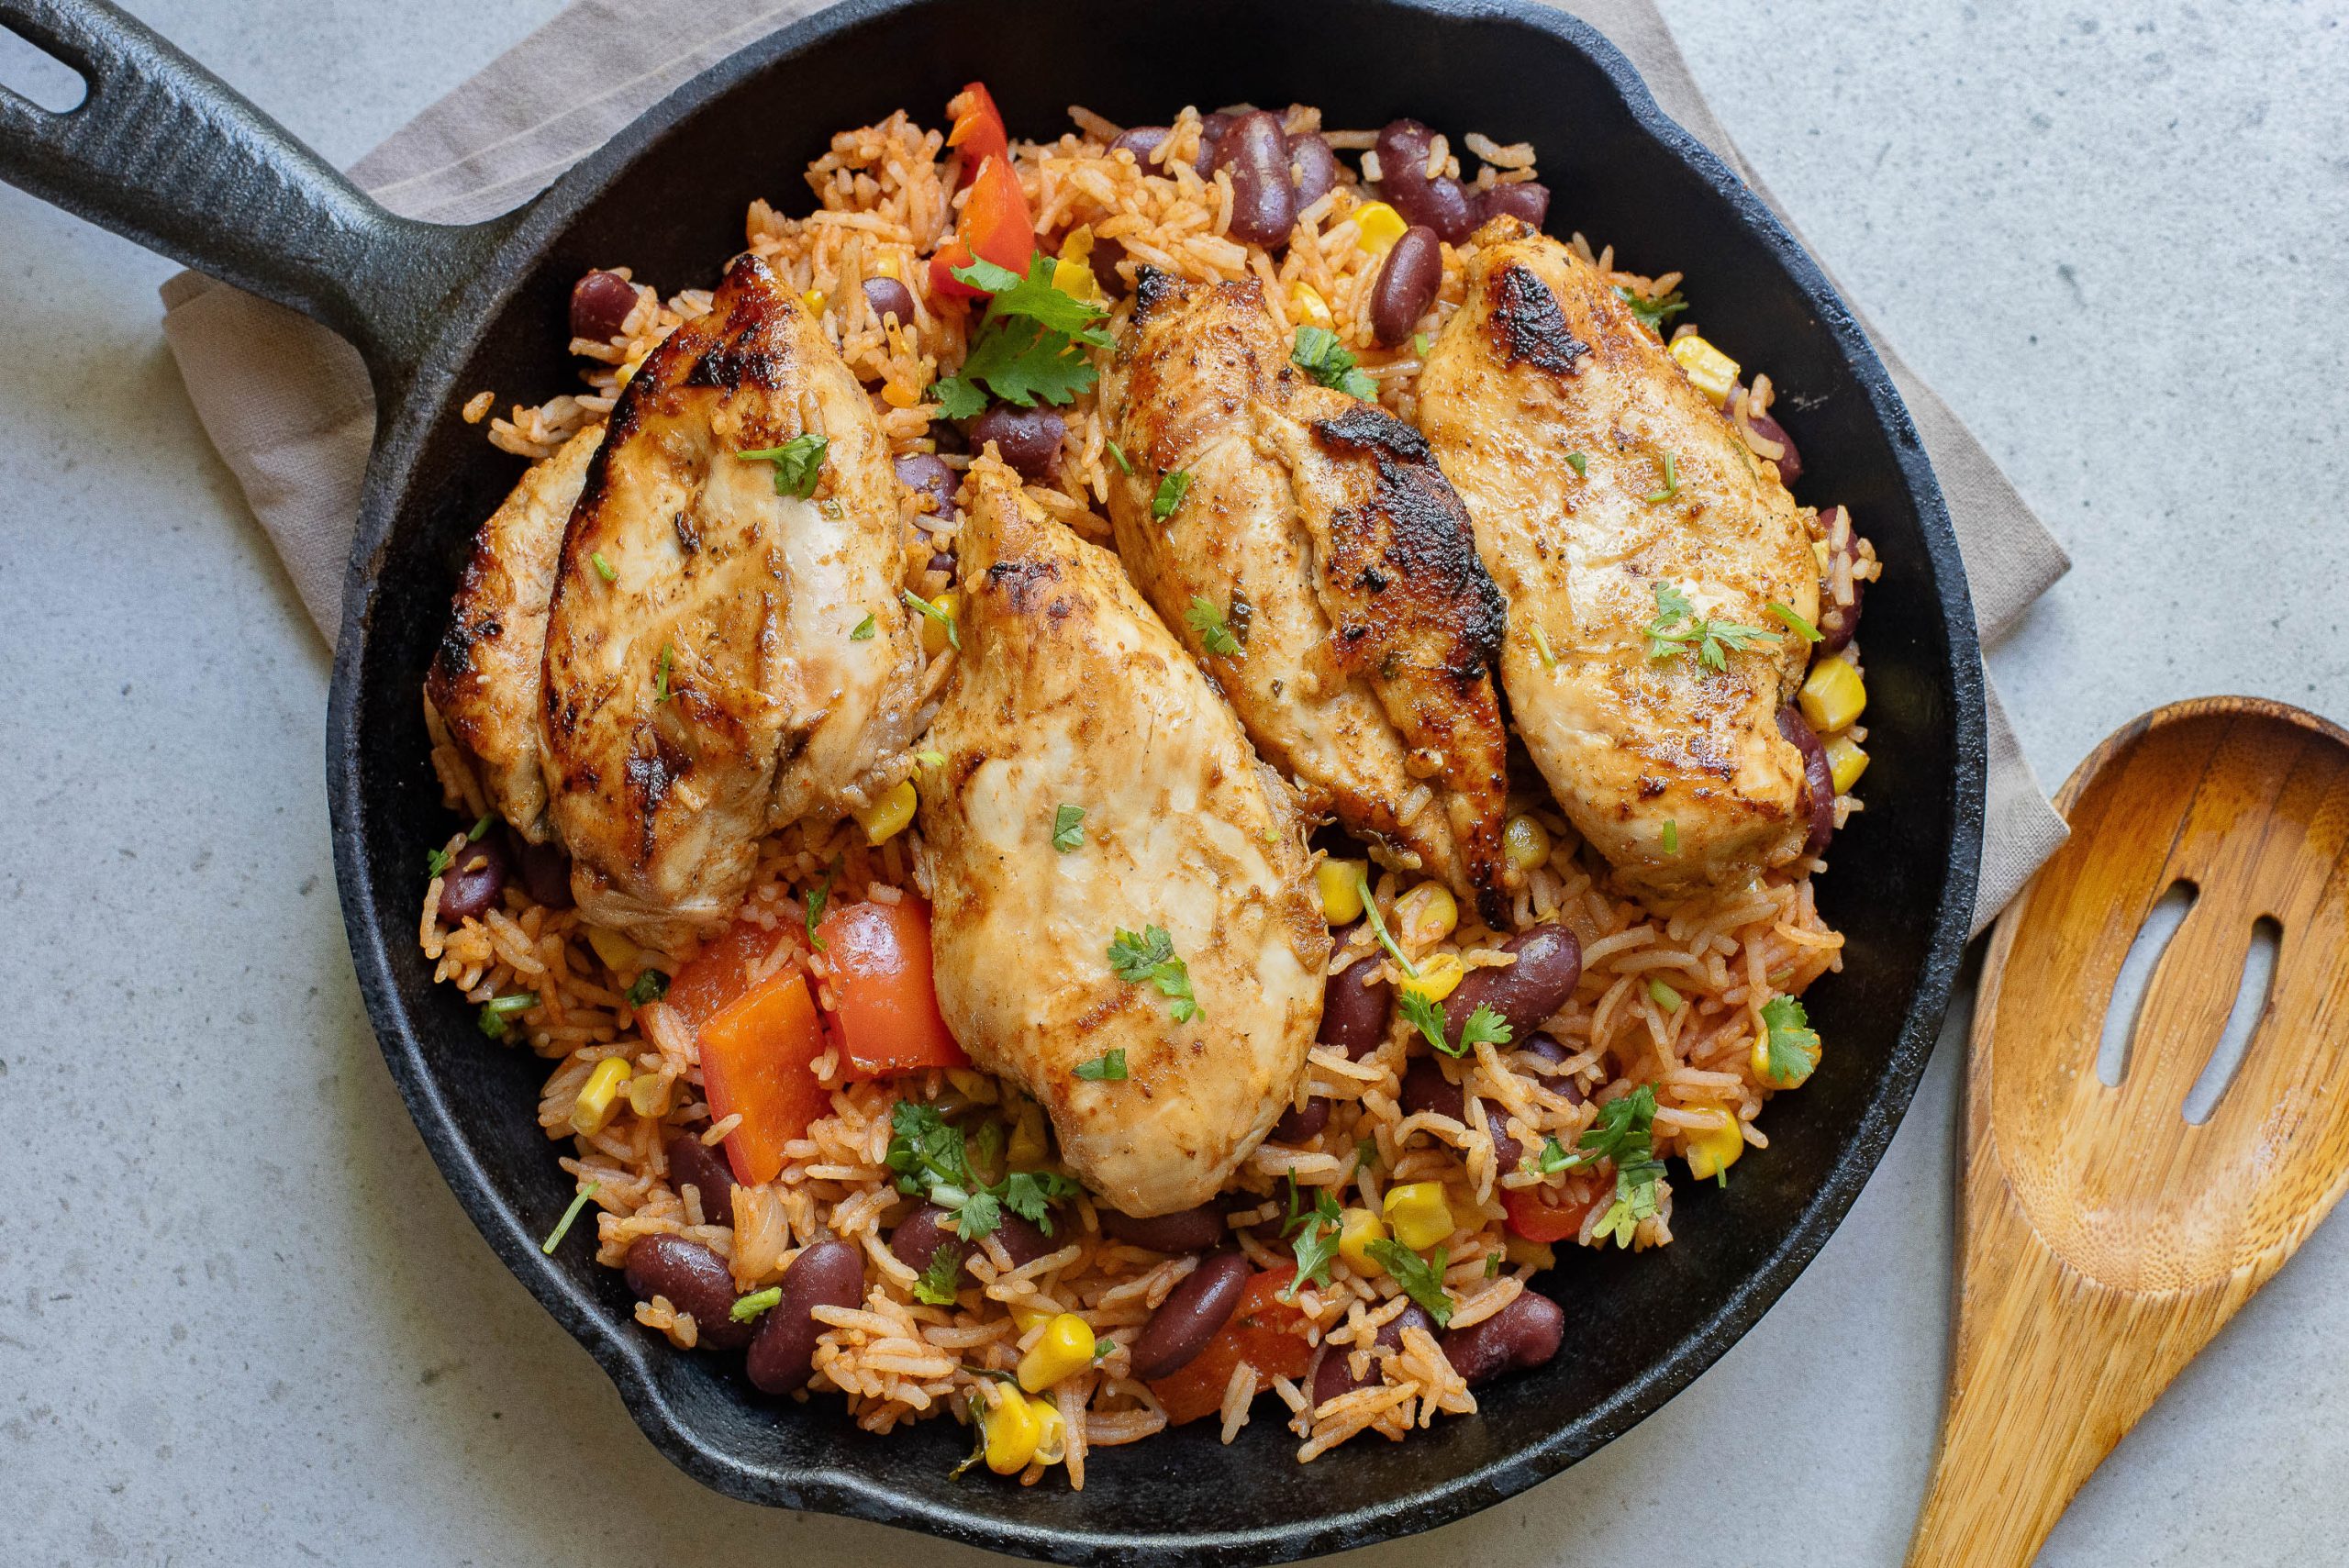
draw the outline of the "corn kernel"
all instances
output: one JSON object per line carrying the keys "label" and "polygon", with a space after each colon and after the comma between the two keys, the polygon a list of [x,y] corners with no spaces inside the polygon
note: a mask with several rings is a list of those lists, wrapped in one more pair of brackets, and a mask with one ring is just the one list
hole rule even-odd
{"label": "corn kernel", "polygon": [[808,312],[812,315],[821,314],[826,305],[826,296],[822,292],[811,289],[802,295],[802,302]]}
{"label": "corn kernel", "polygon": [[877,845],[895,836],[912,822],[918,803],[918,793],[910,779],[899,783],[869,806],[853,814],[863,829],[869,845]]}
{"label": "corn kernel", "polygon": [[1668,351],[1699,390],[1718,406],[1726,405],[1738,382],[1740,366],[1701,336],[1687,333],[1673,341]]}
{"label": "corn kernel", "polygon": [[1384,1266],[1367,1253],[1366,1249],[1371,1242],[1387,1239],[1387,1228],[1376,1214],[1364,1207],[1349,1207],[1341,1212],[1339,1253],[1359,1276],[1371,1277],[1385,1273]]}
{"label": "corn kernel", "polygon": [[599,959],[616,973],[631,973],[643,968],[642,951],[625,936],[599,926],[591,925],[586,928],[589,944]]}
{"label": "corn kernel", "polygon": [[674,1080],[659,1072],[638,1073],[627,1084],[627,1097],[632,1110],[640,1118],[656,1119],[665,1115],[669,1108]]}
{"label": "corn kernel", "polygon": [[1553,850],[1551,836],[1542,825],[1531,816],[1521,815],[1510,817],[1505,826],[1503,846],[1505,857],[1508,864],[1519,871],[1529,871],[1548,862]]}
{"label": "corn kernel", "polygon": [[1298,282],[1292,291],[1292,309],[1295,318],[1301,324],[1326,329],[1334,328],[1334,317],[1327,302],[1321,295],[1308,284]]}
{"label": "corn kernel", "polygon": [[1357,244],[1362,250],[1375,252],[1389,249],[1409,227],[1399,213],[1389,205],[1382,202],[1372,202],[1358,209],[1354,215],[1358,229]]}
{"label": "corn kernel", "polygon": [[1363,917],[1362,879],[1366,873],[1366,862],[1359,860],[1324,858],[1316,867],[1317,883],[1326,919],[1333,927],[1348,924]]}
{"label": "corn kernel", "polygon": [[608,1057],[597,1062],[575,1098],[569,1120],[574,1131],[591,1137],[603,1129],[611,1118],[618,1094],[630,1076],[630,1063],[623,1057]]}
{"label": "corn kernel", "polygon": [[1833,788],[1837,794],[1847,794],[1866,769],[1868,759],[1864,750],[1844,732],[1835,732],[1824,738],[1821,744],[1830,767]]}
{"label": "corn kernel", "polygon": [[1444,951],[1419,962],[1419,974],[1416,977],[1404,976],[1400,986],[1406,992],[1420,995],[1430,1002],[1439,1003],[1450,995],[1465,976],[1465,965],[1456,954]]}
{"label": "corn kernel", "polygon": [[1034,1459],[1044,1434],[1038,1403],[1012,1389],[998,1386],[995,1391],[997,1398],[979,1412],[985,1462],[993,1473],[1008,1475],[1019,1473]]}
{"label": "corn kernel", "polygon": [[1031,1393],[1040,1393],[1069,1376],[1092,1365],[1097,1338],[1086,1320],[1073,1313],[1061,1313],[1052,1318],[1044,1326],[1041,1336],[1021,1359],[1017,1369],[1020,1386]]}
{"label": "corn kernel", "polygon": [[1407,950],[1415,951],[1441,940],[1452,934],[1458,923],[1458,905],[1446,885],[1433,881],[1420,884],[1397,900],[1394,910],[1394,923],[1397,939]]}
{"label": "corn kernel", "polygon": [[1102,291],[1097,277],[1085,262],[1062,258],[1054,261],[1052,281],[1053,289],[1079,300],[1093,300],[1100,297]]}
{"label": "corn kernel", "polygon": [[1039,1425],[1039,1437],[1033,1458],[1036,1462],[1048,1465],[1061,1462],[1065,1457],[1065,1426],[1056,1403],[1051,1400],[1039,1399],[1032,1402]]}
{"label": "corn kernel", "polygon": [[1454,1229],[1454,1219],[1446,1203],[1442,1184],[1435,1181],[1397,1184],[1387,1191],[1384,1202],[1384,1218],[1398,1241],[1416,1251],[1423,1251],[1445,1242]]}
{"label": "corn kernel", "polygon": [[616,389],[625,387],[631,380],[640,367],[641,358],[629,360],[619,366],[616,373],[615,382]]}
{"label": "corn kernel", "polygon": [[1007,1162],[1012,1170],[1033,1169],[1044,1163],[1050,1154],[1044,1129],[1044,1118],[1041,1108],[1031,1104],[1022,1107],[1015,1120],[1007,1143]]}
{"label": "corn kernel", "polygon": [[1036,1306],[1024,1299],[1010,1306],[1009,1314],[1020,1334],[1024,1335],[1051,1320],[1055,1314],[1048,1308]]}
{"label": "corn kernel", "polygon": [[895,256],[885,256],[874,263],[873,268],[874,275],[894,279],[899,279],[901,275],[900,264]]}
{"label": "corn kernel", "polygon": [[[937,618],[923,615],[920,624],[919,633],[924,652],[927,657],[934,658],[950,646],[951,641],[947,626]],[[936,595],[930,602],[950,620],[958,618],[962,601],[960,590],[948,589]]]}
{"label": "corn kernel", "polygon": [[1866,694],[1863,679],[1853,664],[1839,656],[1819,659],[1807,676],[1798,694],[1799,706],[1816,732],[1822,735],[1847,728],[1860,717],[1866,705]]}
{"label": "corn kernel", "polygon": [[1750,1050],[1749,1061],[1753,1074],[1759,1081],[1777,1089],[1798,1088],[1803,1084],[1816,1069],[1818,1058],[1813,1051],[1798,1048],[1790,1053],[1798,1069],[1791,1076],[1782,1077],[1774,1072],[1766,1029],[1755,1036]]}
{"label": "corn kernel", "polygon": [[1508,1231],[1504,1237],[1506,1259],[1512,1267],[1521,1267],[1530,1264],[1538,1270],[1545,1270],[1555,1266],[1556,1260],[1553,1249],[1546,1242],[1535,1241]]}
{"label": "corn kernel", "polygon": [[1726,1126],[1692,1132],[1687,1138],[1685,1154],[1692,1177],[1699,1181],[1711,1179],[1741,1158],[1745,1145],[1735,1112],[1723,1108]]}
{"label": "corn kernel", "polygon": [[1830,572],[1831,555],[1831,547],[1825,539],[1813,540],[1812,550],[1823,581]]}

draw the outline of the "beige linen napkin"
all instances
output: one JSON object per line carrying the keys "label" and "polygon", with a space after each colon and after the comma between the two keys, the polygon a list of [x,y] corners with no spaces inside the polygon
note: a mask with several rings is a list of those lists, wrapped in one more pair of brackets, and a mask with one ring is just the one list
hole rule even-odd
{"label": "beige linen napkin", "polygon": [[[446,223],[481,220],[518,206],[679,85],[745,45],[823,7],[824,0],[668,0],[660,29],[644,27],[640,6],[616,0],[580,0],[410,123],[353,167],[354,182],[397,213]],[[320,326],[196,273],[181,273],[164,284],[164,330],[199,417],[287,566],[312,617],[330,640],[339,626],[341,589],[373,425],[373,395],[355,350]],[[2060,548],[1959,419],[1871,328],[1871,336],[1906,400],[1943,488],[1966,562],[1981,637],[1993,640],[2069,565]],[[1993,692],[1988,706],[1988,804],[1976,929],[1986,924],[2065,837]],[[1653,0],[1584,0],[1571,8],[1625,51],[1663,108],[1769,199],[1706,103]],[[651,38],[696,40],[672,57],[647,63],[644,45]]]}

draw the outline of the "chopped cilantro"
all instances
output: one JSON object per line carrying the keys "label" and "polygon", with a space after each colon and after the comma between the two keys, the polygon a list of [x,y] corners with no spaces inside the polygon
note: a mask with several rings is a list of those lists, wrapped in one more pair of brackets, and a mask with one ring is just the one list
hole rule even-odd
{"label": "chopped cilantro", "polygon": [[1822,640],[1821,635],[1812,624],[1788,606],[1777,601],[1769,601],[1765,604],[1767,612],[1776,617],[1807,643],[1815,644]]}
{"label": "chopped cilantro", "polygon": [[591,563],[601,579],[607,584],[616,582],[618,574],[616,570],[601,551],[591,552]]}
{"label": "chopped cilantro", "polygon": [[918,1301],[933,1306],[951,1306],[955,1303],[957,1286],[963,1269],[964,1251],[960,1247],[941,1241],[932,1253],[929,1263],[914,1284],[912,1291]]}
{"label": "chopped cilantro", "polygon": [[1546,1139],[1535,1160],[1535,1168],[1543,1175],[1553,1174],[1569,1168],[1574,1159],[1555,1137],[1552,1136]]}
{"label": "chopped cilantro", "polygon": [[521,992],[493,998],[481,1006],[478,1024],[482,1033],[492,1040],[505,1040],[508,1030],[508,1019],[536,1007],[540,1003],[535,992]]}
{"label": "chopped cilantro", "polygon": [[1664,322],[1671,317],[1688,309],[1687,304],[1676,289],[1663,295],[1652,298],[1637,295],[1626,287],[1618,284],[1615,291],[1644,328],[1661,337]]}
{"label": "chopped cilantro", "polygon": [[669,685],[674,656],[673,645],[664,642],[656,672],[655,698],[656,705],[666,703],[674,694]]}
{"label": "chopped cilantro", "polygon": [[438,877],[444,875],[452,862],[453,857],[446,848],[436,848],[428,851],[428,876]]}
{"label": "chopped cilantro", "polygon": [[1676,460],[1674,454],[1667,450],[1663,455],[1661,467],[1663,479],[1663,487],[1642,498],[1649,504],[1656,504],[1672,499],[1679,494],[1680,486],[1676,472]]}
{"label": "chopped cilantro", "polygon": [[1356,873],[1357,891],[1364,914],[1377,940],[1404,974],[1412,979],[1419,978],[1420,972],[1403,952],[1388,932],[1371,889],[1365,872],[1358,869]]}
{"label": "chopped cilantro", "polygon": [[1677,854],[1679,848],[1679,838],[1676,820],[1668,819],[1664,823],[1660,835],[1660,842],[1664,854]]}
{"label": "chopped cilantro", "polygon": [[1101,325],[1108,313],[1106,306],[1077,298],[1051,286],[1054,260],[1039,252],[1032,256],[1027,278],[982,259],[952,271],[953,277],[994,295],[959,372],[936,383],[930,393],[949,418],[969,419],[984,412],[990,396],[1028,408],[1039,400],[1063,406],[1094,386],[1098,374],[1084,348],[1108,348],[1112,341]]}
{"label": "chopped cilantro", "polygon": [[1500,1253],[1496,1252],[1487,1254],[1485,1268],[1485,1277],[1488,1279],[1497,1277],[1502,1267],[1503,1259]]}
{"label": "chopped cilantro", "polygon": [[747,1323],[754,1320],[766,1311],[777,1306],[782,1298],[781,1285],[774,1285],[738,1298],[732,1305],[729,1314],[737,1323]]}
{"label": "chopped cilantro", "polygon": [[773,463],[775,494],[803,499],[810,497],[818,484],[829,443],[828,438],[810,432],[797,436],[777,447],[739,451],[736,455],[744,461],[764,461]]}
{"label": "chopped cilantro", "polygon": [[1507,1045],[1513,1038],[1513,1029],[1500,1014],[1488,1005],[1480,1003],[1463,1024],[1457,1054],[1464,1054],[1477,1044]]}
{"label": "chopped cilantro", "polygon": [[1662,660],[1694,647],[1700,664],[1718,672],[1726,670],[1726,651],[1745,651],[1753,643],[1776,644],[1784,639],[1780,631],[1728,621],[1697,617],[1691,601],[1675,584],[1659,581],[1652,588],[1659,614],[1643,628],[1649,659]]}
{"label": "chopped cilantro", "polygon": [[1175,955],[1169,932],[1152,924],[1140,937],[1123,929],[1117,929],[1108,951],[1110,965],[1120,980],[1132,984],[1151,984],[1173,1002],[1168,1011],[1175,1023],[1187,1022],[1203,1016],[1194,995],[1185,962]]}
{"label": "chopped cilantro", "polygon": [[856,626],[850,634],[850,639],[857,641],[870,640],[876,635],[877,628],[876,617],[869,612]]}
{"label": "chopped cilantro", "polygon": [[1539,623],[1531,625],[1531,629],[1538,656],[1544,669],[1555,670],[1557,662]]}
{"label": "chopped cilantro", "polygon": [[1377,384],[1368,374],[1359,369],[1357,356],[1343,348],[1338,336],[1328,328],[1302,325],[1296,329],[1291,359],[1320,385],[1336,389],[1368,403],[1377,399]]}
{"label": "chopped cilantro", "polygon": [[1567,453],[1564,460],[1574,470],[1579,477],[1586,477],[1587,461],[1586,454],[1580,451]]}
{"label": "chopped cilantro", "polygon": [[1009,1173],[993,1190],[1006,1208],[1039,1226],[1048,1237],[1054,1231],[1048,1206],[1074,1196],[1080,1189],[1075,1180],[1058,1173],[1046,1171],[1020,1171]]}
{"label": "chopped cilantro", "polygon": [[1202,595],[1195,595],[1186,614],[1186,621],[1200,637],[1202,645],[1208,653],[1238,658],[1244,657],[1244,647],[1227,622],[1223,614],[1210,600]]}
{"label": "chopped cilantro", "polygon": [[1442,1283],[1447,1251],[1439,1248],[1431,1261],[1422,1258],[1400,1242],[1386,1237],[1367,1242],[1364,1251],[1384,1267],[1412,1300],[1427,1311],[1440,1329],[1449,1325],[1454,1306]]}
{"label": "chopped cilantro", "polygon": [[1761,1011],[1766,1032],[1765,1050],[1767,1077],[1778,1087],[1798,1087],[1816,1068],[1820,1053],[1820,1039],[1808,1025],[1807,1012],[1800,1001],[1793,996],[1783,995],[1773,998]]}
{"label": "chopped cilantro", "polygon": [[466,836],[466,842],[479,842],[486,834],[494,819],[492,814],[484,813],[471,828]]}
{"label": "chopped cilantro", "polygon": [[[900,1190],[955,1211],[954,1230],[965,1240],[977,1240],[999,1226],[1006,1208],[1038,1224],[1048,1236],[1053,1232],[1047,1206],[1074,1195],[1077,1185],[1067,1176],[1039,1171],[1010,1173],[1002,1182],[985,1184],[974,1168],[965,1135],[930,1106],[902,1099],[892,1110],[892,1137],[885,1158]],[[985,1124],[999,1138],[1000,1123]],[[988,1153],[983,1129],[983,1159]]]}
{"label": "chopped cilantro", "polygon": [[1085,816],[1085,808],[1071,804],[1060,804],[1055,810],[1052,843],[1055,850],[1063,854],[1073,852],[1084,844],[1083,822]]}
{"label": "chopped cilantro", "polygon": [[1097,1058],[1078,1063],[1073,1070],[1074,1075],[1079,1079],[1095,1082],[1123,1082],[1129,1078],[1126,1053],[1123,1048],[1114,1048]]}
{"label": "chopped cilantro", "polygon": [[921,750],[914,753],[916,760],[920,765],[933,769],[942,768],[948,760],[946,753],[934,750]]}
{"label": "chopped cilantro", "polygon": [[1425,332],[1415,332],[1412,340],[1415,354],[1423,359],[1429,354],[1431,348],[1430,339]]}
{"label": "chopped cilantro", "polygon": [[577,1192],[551,1232],[541,1245],[541,1253],[551,1256],[569,1231],[578,1216],[600,1187],[600,1181],[591,1181]]}
{"label": "chopped cilantro", "polygon": [[1400,998],[1400,1011],[1440,1052],[1456,1058],[1467,1055],[1477,1043],[1508,1044],[1512,1037],[1512,1028],[1491,1006],[1480,1003],[1463,1024],[1457,1043],[1447,1041],[1442,1010],[1422,994],[1407,988]]}
{"label": "chopped cilantro", "polygon": [[818,952],[826,951],[826,944],[818,935],[818,927],[827,906],[837,868],[829,868],[807,895],[805,918],[807,935],[812,950]]}
{"label": "chopped cilantro", "polygon": [[656,969],[645,969],[624,992],[626,998],[632,1006],[640,1008],[651,1002],[665,997],[671,983],[669,975]]}
{"label": "chopped cilantro", "polygon": [[1105,446],[1122,473],[1130,476],[1132,473],[1131,464],[1122,448],[1114,440],[1105,440]]}
{"label": "chopped cilantro", "polygon": [[1165,521],[1181,504],[1193,482],[1188,471],[1177,470],[1164,475],[1155,492],[1152,506],[1153,520]]}
{"label": "chopped cilantro", "polygon": [[1405,988],[1400,995],[1398,1006],[1405,1018],[1416,1028],[1439,1052],[1456,1054],[1447,1043],[1443,1019],[1440,1007],[1423,993],[1416,989]]}
{"label": "chopped cilantro", "polygon": [[1683,999],[1679,992],[1660,978],[1651,978],[1647,987],[1648,993],[1653,1001],[1668,1015],[1675,1013],[1683,1006]]}
{"label": "chopped cilantro", "polygon": [[1379,1162],[1380,1157],[1378,1147],[1375,1137],[1365,1137],[1357,1140],[1355,1151],[1357,1169],[1366,1169]]}
{"label": "chopped cilantro", "polygon": [[1341,1212],[1331,1188],[1319,1187],[1313,1207],[1299,1213],[1292,1194],[1292,1217],[1283,1234],[1294,1227],[1297,1231],[1293,1244],[1297,1273],[1278,1295],[1281,1301],[1294,1302],[1299,1288],[1308,1284],[1327,1284],[1331,1262],[1337,1255],[1342,1226]]}
{"label": "chopped cilantro", "polygon": [[956,617],[945,608],[907,590],[901,590],[902,596],[908,606],[926,617],[944,626],[950,646],[959,651],[961,646]]}

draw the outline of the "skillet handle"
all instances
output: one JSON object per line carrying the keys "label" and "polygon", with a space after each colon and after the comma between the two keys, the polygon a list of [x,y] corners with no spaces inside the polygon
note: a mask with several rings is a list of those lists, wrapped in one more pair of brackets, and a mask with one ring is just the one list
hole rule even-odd
{"label": "skillet handle", "polygon": [[322,322],[357,345],[374,382],[380,408],[393,407],[426,352],[452,295],[487,262],[521,215],[461,227],[419,222],[392,215],[209,72],[106,0],[0,0],[0,23],[78,72],[88,87],[84,103],[61,115],[0,86],[0,179],[154,250]]}

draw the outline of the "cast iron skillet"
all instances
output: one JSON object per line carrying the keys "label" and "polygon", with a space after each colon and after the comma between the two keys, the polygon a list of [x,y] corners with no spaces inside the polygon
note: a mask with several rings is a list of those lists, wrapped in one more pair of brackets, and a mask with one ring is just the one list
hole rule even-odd
{"label": "cast iron skillet", "polygon": [[[635,1418],[663,1453],[706,1484],[750,1501],[859,1516],[1062,1562],[1260,1562],[1360,1545],[1442,1523],[1517,1493],[1589,1453],[1662,1405],[1755,1321],[1823,1242],[1875,1164],[1908,1103],[1947,1001],[1974,898],[1984,786],[1984,698],[1973,620],[1952,529],[1914,429],[1881,365],[1814,264],[1730,171],[1657,110],[1623,57],[1587,26],[1520,0],[854,0],[757,42],[685,86],[518,212],[468,228],[390,217],[202,69],[99,0],[0,0],[0,20],[83,72],[87,103],[56,117],[0,90],[0,176],[159,250],[320,319],[360,347],[380,405],[334,673],[327,764],[342,907],[362,986],[390,1070],[451,1186],[499,1257],[613,1377]],[[455,995],[432,985],[413,938],[424,854],[451,827],[429,768],[417,694],[469,537],[519,473],[454,412],[478,388],[529,403],[574,388],[562,348],[568,287],[590,265],[628,263],[668,289],[714,284],[754,195],[807,206],[800,172],[832,133],[903,106],[930,120],[971,77],[987,80],[1016,134],[1057,134],[1071,101],[1126,122],[1163,120],[1184,104],[1317,102],[1338,126],[1375,126],[1398,115],[1537,144],[1557,227],[1609,240],[1640,271],[1687,270],[1694,317],[1732,357],[1772,373],[1806,458],[1805,497],[1851,505],[1887,564],[1865,614],[1872,757],[1864,811],[1839,838],[1820,901],[1850,940],[1844,972],[1813,991],[1810,1010],[1830,1048],[1812,1083],[1771,1109],[1772,1149],[1742,1162],[1726,1190],[1683,1184],[1675,1245],[1651,1255],[1577,1255],[1542,1282],[1567,1310],[1569,1348],[1545,1369],[1483,1390],[1481,1415],[1301,1465],[1270,1406],[1230,1449],[1203,1423],[1094,1459],[1085,1492],[946,1478],[966,1439],[950,1421],[876,1439],[858,1432],[834,1400],[771,1404],[710,1357],[677,1353],[631,1323],[628,1290],[575,1240],[549,1260],[537,1245],[571,1194],[535,1121],[540,1062],[485,1044]]]}

